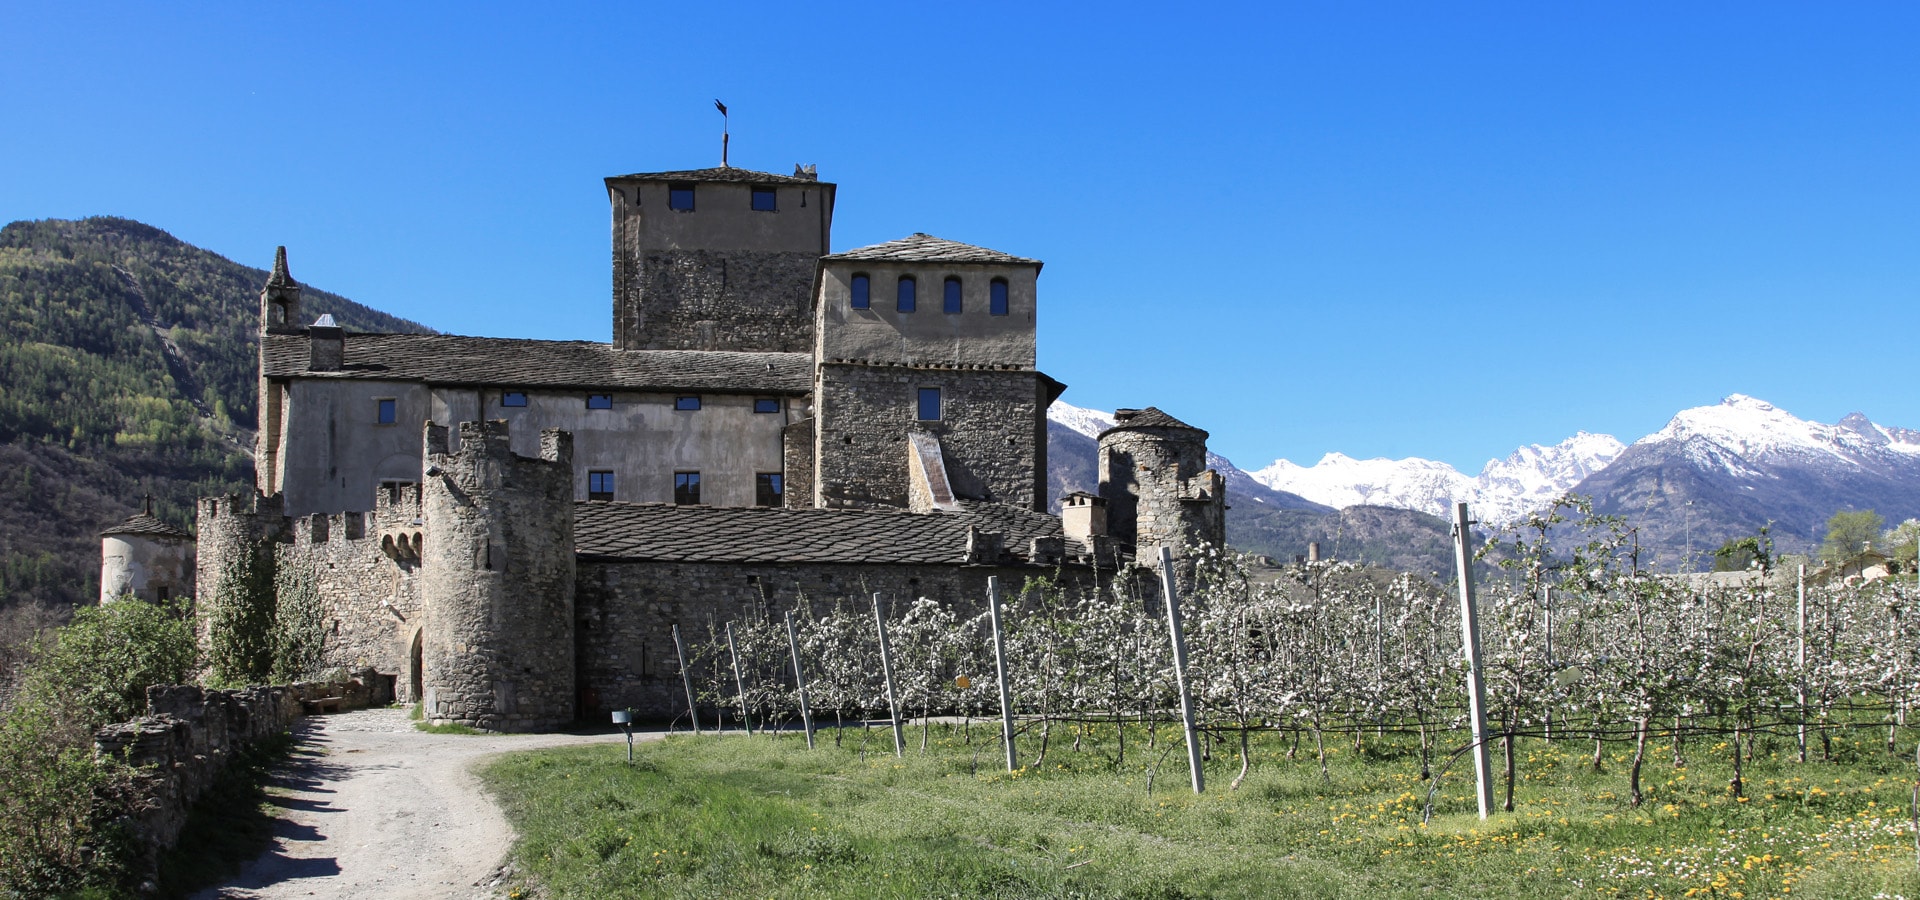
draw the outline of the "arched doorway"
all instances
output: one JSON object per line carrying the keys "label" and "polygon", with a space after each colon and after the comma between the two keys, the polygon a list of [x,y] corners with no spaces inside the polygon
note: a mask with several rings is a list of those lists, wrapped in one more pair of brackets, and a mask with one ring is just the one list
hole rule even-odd
{"label": "arched doorway", "polygon": [[423,678],[423,630],[417,628],[412,637],[409,655],[409,698],[412,702],[420,703],[424,700]]}

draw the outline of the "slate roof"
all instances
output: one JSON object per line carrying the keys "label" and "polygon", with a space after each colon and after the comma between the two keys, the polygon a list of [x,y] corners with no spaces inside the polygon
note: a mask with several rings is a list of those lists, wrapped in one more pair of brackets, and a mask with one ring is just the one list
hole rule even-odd
{"label": "slate roof", "polygon": [[665,350],[616,350],[612,345],[593,342],[470,337],[453,335],[347,333],[344,338],[344,365],[340,371],[309,371],[310,351],[305,334],[266,334],[263,355],[267,377],[290,377],[421,381],[434,384],[800,394],[811,388],[812,357],[806,353]]}
{"label": "slate roof", "polygon": [[119,535],[131,535],[191,540],[192,536],[149,514],[141,513],[130,517],[120,524],[99,532],[100,536]]}
{"label": "slate roof", "polygon": [[791,176],[785,176],[733,167],[716,167],[704,169],[632,174],[608,177],[609,181],[721,182],[773,184],[816,184],[818,180]]}
{"label": "slate roof", "polygon": [[1116,425],[1102,431],[1101,435],[1114,431],[1141,428],[1162,428],[1183,429],[1198,432],[1204,440],[1209,435],[1206,431],[1187,424],[1154,407],[1138,410],[1119,409],[1115,413]]}
{"label": "slate roof", "polygon": [[967,527],[1004,534],[1005,547],[1022,562],[1033,537],[1058,537],[1062,534],[1058,518],[992,503],[963,500],[960,512],[911,513],[903,510],[744,508],[588,501],[575,503],[574,546],[579,557],[608,561],[704,562],[747,563],[962,564],[967,561]]}
{"label": "slate roof", "polygon": [[919,262],[995,263],[1042,265],[1038,260],[1020,257],[994,250],[935,237],[924,233],[917,233],[905,238],[846,251],[824,257],[829,260]]}

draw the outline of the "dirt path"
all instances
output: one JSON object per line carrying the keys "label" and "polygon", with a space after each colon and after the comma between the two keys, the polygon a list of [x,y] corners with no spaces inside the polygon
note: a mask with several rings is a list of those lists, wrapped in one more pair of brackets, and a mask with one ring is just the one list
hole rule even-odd
{"label": "dirt path", "polygon": [[282,898],[405,898],[409,900],[484,897],[494,893],[489,885],[513,838],[510,827],[471,771],[476,760],[503,752],[573,744],[624,741],[622,735],[437,735],[416,731],[404,710],[382,709],[307,718],[295,729],[301,745],[292,764],[275,779],[282,789],[273,846],[228,884],[199,893],[195,900],[278,900]]}

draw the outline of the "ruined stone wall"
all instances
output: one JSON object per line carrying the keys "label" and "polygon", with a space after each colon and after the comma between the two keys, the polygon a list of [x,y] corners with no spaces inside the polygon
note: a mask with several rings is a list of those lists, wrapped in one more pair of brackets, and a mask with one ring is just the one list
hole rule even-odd
{"label": "ruined stone wall", "polygon": [[890,604],[925,596],[968,614],[984,607],[988,576],[999,576],[1003,600],[1012,605],[1030,577],[1062,574],[1069,584],[1091,584],[1096,575],[1089,569],[1074,566],[1064,570],[1027,566],[924,566],[828,564],[753,565],[730,563],[582,562],[576,600],[582,692],[581,717],[588,721],[606,721],[610,710],[632,708],[648,718],[669,719],[685,714],[685,694],[670,629],[676,622],[688,641],[720,633],[727,622],[762,616],[778,617],[804,599],[820,614],[843,602],[864,610],[876,591]]}
{"label": "ruined stone wall", "polygon": [[506,422],[461,423],[459,453],[448,453],[446,428],[427,426],[428,475],[421,498],[426,526],[422,546],[424,629],[422,650],[425,709],[428,719],[500,731],[539,731],[560,727],[575,719],[573,489],[570,436],[561,431],[543,431],[541,458],[531,459],[512,454]]}
{"label": "ruined stone wall", "polygon": [[157,875],[159,854],[176,843],[193,803],[213,785],[238,753],[260,740],[284,733],[303,713],[302,701],[323,697],[343,697],[342,709],[365,707],[368,695],[361,682],[346,684],[307,683],[284,686],[258,686],[234,690],[205,690],[196,686],[152,686],[147,689],[149,712],[144,717],[103,727],[95,733],[95,752],[141,769],[126,800],[131,813],[125,822],[136,851],[134,863],[141,878],[151,881]]}
{"label": "ruined stone wall", "polygon": [[[1045,510],[1045,424],[1042,375],[1034,371],[974,370],[822,363],[816,400],[816,493],[825,507],[909,506],[908,431],[918,429],[938,436],[955,495],[1036,510]],[[931,387],[942,390],[941,418],[935,422],[918,420],[918,389]]]}

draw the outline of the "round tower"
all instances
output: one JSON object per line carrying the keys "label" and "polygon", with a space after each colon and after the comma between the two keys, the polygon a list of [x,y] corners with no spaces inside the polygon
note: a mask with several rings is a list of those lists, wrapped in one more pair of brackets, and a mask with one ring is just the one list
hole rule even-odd
{"label": "round tower", "polygon": [[516,456],[509,448],[506,421],[461,423],[459,451],[449,453],[446,427],[426,426],[426,479],[422,493],[424,536],[420,554],[424,616],[421,643],[424,716],[436,723],[456,723],[494,731],[547,731],[569,724],[575,717],[573,499],[570,433],[544,430],[540,459]]}
{"label": "round tower", "polygon": [[129,597],[155,603],[193,595],[195,579],[195,542],[192,536],[153,516],[149,497],[142,512],[101,533],[101,563],[100,600],[102,604]]}
{"label": "round tower", "polygon": [[1224,477],[1207,468],[1207,432],[1184,423],[1153,407],[1140,410],[1121,409],[1115,412],[1116,425],[1098,435],[1099,494],[1107,502],[1107,531],[1115,539],[1134,545],[1137,560],[1155,559],[1159,546],[1169,546],[1176,558],[1184,558],[1200,543],[1223,547],[1225,539]]}

